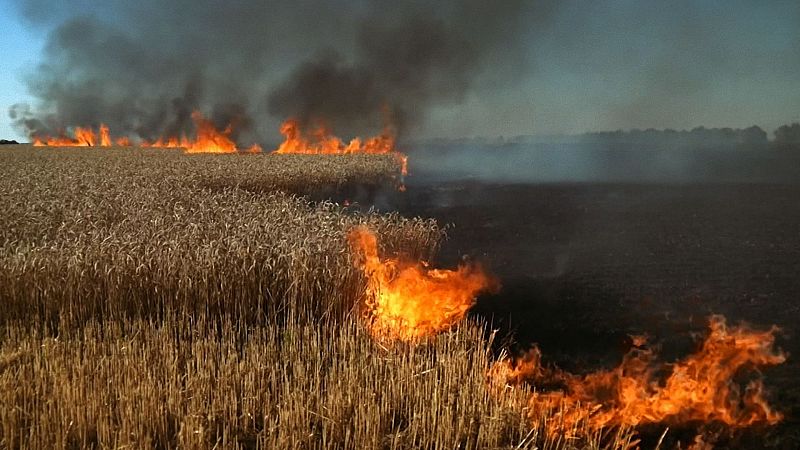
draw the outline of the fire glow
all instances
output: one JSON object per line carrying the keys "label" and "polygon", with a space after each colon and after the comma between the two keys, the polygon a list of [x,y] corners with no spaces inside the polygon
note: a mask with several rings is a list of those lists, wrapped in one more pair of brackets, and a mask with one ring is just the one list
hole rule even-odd
{"label": "fire glow", "polygon": [[279,154],[391,154],[395,155],[402,164],[402,174],[407,176],[407,156],[399,152],[395,148],[396,141],[394,129],[391,125],[385,125],[382,134],[363,140],[357,137],[353,138],[346,144],[325,125],[319,125],[307,134],[296,119],[290,118],[282,124],[280,131],[284,138],[284,142],[273,152]]}
{"label": "fire glow", "polygon": [[[46,136],[33,138],[33,146],[40,146],[80,147],[98,146],[107,147],[112,146],[112,140],[110,136],[109,129],[105,124],[101,124],[98,129],[98,133],[95,133],[93,129],[89,127],[76,127],[73,132],[74,139],[66,136],[52,137]],[[114,144],[121,146],[130,146],[130,140],[126,137],[121,137],[114,140]]]}
{"label": "fire glow", "polygon": [[[146,142],[142,144],[143,147],[184,148],[187,153],[235,153],[239,151],[235,143],[230,137],[233,131],[232,123],[223,130],[219,131],[215,128],[214,124],[197,111],[194,111],[191,116],[196,128],[196,140],[189,139],[184,135],[179,138],[175,137],[161,138],[151,143]],[[254,144],[244,152],[248,153],[261,153],[261,148],[258,144]]]}
{"label": "fire glow", "polygon": [[[240,151],[230,137],[233,131],[233,127],[231,123],[222,131],[217,130],[213,123],[204,117],[199,111],[194,111],[191,116],[196,128],[196,136],[193,140],[184,135],[179,137],[173,136],[160,138],[154,142],[142,141],[137,145],[143,147],[166,148],[183,148],[188,153],[235,153]],[[61,136],[57,137],[45,137],[33,136],[33,146],[86,147],[92,146],[103,147],[111,147],[112,143],[118,146],[132,146],[131,140],[126,137],[111,138],[107,125],[101,124],[96,134],[92,128],[76,127],[73,131],[74,137]],[[258,144],[254,144],[249,148],[243,151],[247,153],[261,153],[261,148]]]}
{"label": "fire glow", "polygon": [[[786,355],[774,349],[776,328],[765,331],[754,331],[744,326],[729,327],[722,316],[711,316],[710,321],[710,332],[698,352],[670,365],[656,363],[654,351],[640,347],[629,351],[618,368],[579,376],[542,366],[538,349],[534,348],[519,360],[501,359],[489,371],[490,380],[497,385],[512,386],[524,383],[547,385],[559,385],[563,389],[549,392],[538,391],[530,396],[531,409],[553,408],[558,411],[562,420],[558,426],[562,431],[581,422],[594,429],[622,426],[632,427],[653,423],[676,424],[719,422],[735,429],[758,424],[774,425],[782,420],[782,414],[770,408],[764,394],[764,386],[760,377],[751,381],[743,388],[736,381],[738,376],[765,366],[784,363]],[[669,373],[665,380],[659,381],[659,373]]]}
{"label": "fire glow", "polygon": [[378,254],[377,236],[366,227],[361,226],[352,230],[349,235],[350,245],[362,259],[360,264],[368,280],[365,312],[372,334],[380,339],[410,341],[432,336],[453,326],[462,320],[475,302],[477,294],[493,287],[495,283],[477,264],[463,264],[455,270],[432,269],[424,262],[410,261],[397,258],[381,258]]}

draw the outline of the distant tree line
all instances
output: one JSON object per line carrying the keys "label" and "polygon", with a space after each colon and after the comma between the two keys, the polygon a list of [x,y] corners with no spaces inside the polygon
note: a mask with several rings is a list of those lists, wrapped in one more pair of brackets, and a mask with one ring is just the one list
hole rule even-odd
{"label": "distant tree line", "polygon": [[742,146],[760,146],[769,144],[768,133],[756,125],[745,129],[721,128],[712,128],[698,127],[691,130],[681,130],[667,129],[663,130],[651,129],[642,130],[638,129],[627,131],[620,130],[614,131],[587,133],[581,136],[583,142],[614,144],[624,144],[660,145],[675,147],[719,147]]}
{"label": "distant tree line", "polygon": [[615,144],[634,144],[700,148],[705,147],[766,146],[771,143],[783,145],[791,145],[800,144],[800,123],[792,123],[780,127],[774,131],[774,139],[770,142],[767,132],[757,126],[742,129],[697,127],[691,130],[680,130],[666,129],[662,130],[652,129],[641,130],[635,129],[628,131],[619,130],[615,131],[587,133],[580,136],[580,142]]}
{"label": "distant tree line", "polygon": [[793,123],[789,125],[784,125],[778,128],[775,132],[775,137],[774,142],[781,144],[800,144],[800,123]]}
{"label": "distant tree line", "polygon": [[490,137],[482,136],[459,138],[439,138],[423,141],[427,144],[437,145],[488,146],[492,147],[517,144],[563,144],[616,145],[643,147],[674,148],[755,148],[777,146],[800,147],[800,123],[792,123],[781,126],[774,131],[774,137],[771,141],[767,132],[758,126],[738,129],[732,128],[715,128],[697,127],[691,130],[657,129],[640,129],[593,132],[576,135],[522,135],[506,137],[502,136]]}

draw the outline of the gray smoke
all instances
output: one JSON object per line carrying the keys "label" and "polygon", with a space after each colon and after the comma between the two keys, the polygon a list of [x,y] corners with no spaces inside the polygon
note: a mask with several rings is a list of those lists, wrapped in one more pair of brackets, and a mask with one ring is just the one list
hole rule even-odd
{"label": "gray smoke", "polygon": [[431,106],[459,103],[469,91],[477,75],[490,71],[510,79],[524,54],[516,36],[524,23],[529,26],[547,16],[553,2],[454,0],[434,2],[347,1],[303,0],[270,4],[254,0],[216,1],[212,0],[140,1],[109,0],[100,7],[85,1],[64,9],[60,3],[40,0],[20,0],[20,8],[34,25],[50,31],[42,64],[26,79],[30,93],[41,102],[33,106],[16,104],[9,113],[15,125],[29,134],[55,134],[68,127],[108,125],[114,134],[148,139],[191,132],[191,112],[198,108],[220,127],[233,121],[244,140],[275,140],[278,123],[292,115],[304,123],[325,122],[346,133],[362,133],[380,126],[387,115],[401,131],[422,122]]}

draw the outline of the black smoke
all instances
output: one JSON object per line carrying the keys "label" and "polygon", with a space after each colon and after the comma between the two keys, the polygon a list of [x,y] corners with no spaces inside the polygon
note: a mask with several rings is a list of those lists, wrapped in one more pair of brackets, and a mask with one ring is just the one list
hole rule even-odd
{"label": "black smoke", "polygon": [[456,101],[462,98],[468,87],[472,68],[480,58],[479,49],[460,33],[457,26],[450,25],[441,18],[409,13],[409,15],[396,22],[386,17],[374,17],[359,26],[354,63],[341,65],[342,58],[337,55],[323,55],[298,67],[269,97],[270,111],[276,114],[297,116],[301,123],[328,120],[360,125],[359,121],[369,121],[380,117],[383,108],[390,108],[389,113],[400,128],[409,123],[420,119],[429,103]]}
{"label": "black smoke", "polygon": [[80,1],[68,9],[44,0],[21,0],[18,6],[33,26],[49,33],[42,63],[27,77],[27,86],[37,105],[15,105],[9,113],[14,124],[28,134],[54,134],[71,126],[98,126],[102,121],[116,134],[147,139],[192,132],[191,111],[200,109],[220,127],[232,121],[244,140],[275,140],[277,125],[291,115],[304,123],[323,122],[349,133],[361,133],[382,125],[389,118],[401,131],[422,123],[432,106],[457,104],[468,94],[477,76],[488,72],[510,81],[525,52],[518,34],[548,16],[554,2],[447,0],[436,2],[345,1],[303,0],[288,2],[181,0],[168,2],[111,0],[98,5]]}

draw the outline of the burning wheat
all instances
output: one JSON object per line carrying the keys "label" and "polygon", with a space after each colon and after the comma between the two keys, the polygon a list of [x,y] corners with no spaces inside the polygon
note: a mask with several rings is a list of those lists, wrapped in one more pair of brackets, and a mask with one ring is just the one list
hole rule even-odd
{"label": "burning wheat", "polygon": [[365,308],[367,319],[374,334],[382,339],[397,339],[408,341],[434,335],[449,328],[463,320],[468,310],[473,306],[477,294],[492,287],[494,281],[477,265],[465,264],[455,270],[429,269],[426,263],[400,259],[381,259],[378,255],[378,246],[376,234],[363,226],[352,230],[349,235],[350,244],[355,251],[364,257],[360,264],[367,278],[367,298]]}
{"label": "burning wheat", "polygon": [[[542,368],[535,353],[525,362],[493,361],[483,327],[465,318],[477,295],[495,283],[479,266],[466,264],[452,271],[427,267],[443,234],[434,221],[389,215],[352,213],[327,202],[314,204],[291,193],[311,193],[321,185],[342,186],[352,182],[396,185],[401,166],[393,155],[351,155],[333,158],[316,155],[192,156],[163,150],[105,149],[56,152],[19,147],[0,150],[7,176],[0,179],[0,207],[4,212],[0,229],[0,399],[7,408],[0,408],[0,447],[75,447],[110,446],[310,448],[475,448],[629,449],[636,445],[630,428],[642,424],[712,420],[735,426],[777,422],[782,416],[768,407],[758,380],[739,392],[730,381],[741,368],[781,363],[785,356],[772,350],[773,332],[757,332],[713,319],[711,333],[700,352],[674,365],[665,383],[657,383],[650,352],[630,354],[619,369],[579,377]],[[564,391],[535,394],[522,382],[556,378]],[[387,339],[411,344],[385,346]]]}

